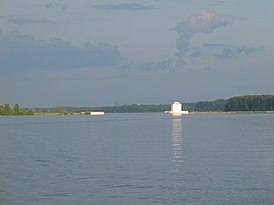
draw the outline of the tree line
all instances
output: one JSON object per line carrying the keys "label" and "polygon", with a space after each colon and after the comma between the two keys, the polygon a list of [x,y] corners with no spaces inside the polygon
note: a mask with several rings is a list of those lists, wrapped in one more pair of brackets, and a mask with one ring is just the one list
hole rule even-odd
{"label": "tree line", "polygon": [[[183,103],[183,110],[187,110],[193,112],[219,112],[242,111],[274,111],[274,95],[248,95],[246,96],[240,96],[234,97],[227,99],[219,99],[211,101],[202,101],[191,103]],[[115,106],[97,107],[93,107],[81,109],[81,108],[77,110],[86,111],[84,110],[93,111],[117,112],[162,112],[170,110],[170,104],[152,105],[139,105],[134,104],[130,105]],[[72,107],[70,110],[74,110]]]}
{"label": "tree line", "polygon": [[[240,96],[234,97],[227,99],[220,99],[212,101],[202,101],[191,103],[183,103],[183,110],[187,110],[193,112],[218,112],[241,111],[270,111],[274,110],[274,95],[251,95],[249,96]],[[170,110],[170,104],[150,105],[144,105],[133,104],[129,105],[111,106],[89,107],[63,107],[41,108],[35,108],[35,111],[40,112],[50,112],[61,113],[60,110],[66,111],[66,113],[85,112],[89,115],[89,112],[99,111],[103,111],[107,113],[116,113],[139,112],[162,112]]]}
{"label": "tree line", "polygon": [[91,112],[103,111],[107,113],[125,113],[144,112],[163,112],[170,109],[170,105],[144,105],[133,104],[129,105],[111,106],[86,107],[61,107],[41,108],[34,108],[35,112],[48,113],[46,112],[53,113],[77,113],[86,112],[88,115],[90,111]]}
{"label": "tree line", "polygon": [[227,102],[227,100],[221,99],[217,99],[219,100],[209,101],[201,101],[193,103],[184,103],[183,105],[183,109],[186,110],[193,112],[223,112],[226,104]]}
{"label": "tree line", "polygon": [[244,96],[238,96],[227,99],[222,99],[211,101],[202,101],[194,103],[185,103],[184,106],[185,110],[202,112],[207,112],[211,111],[220,112],[243,111],[274,111],[274,96],[272,95],[248,95]]}
{"label": "tree line", "polygon": [[274,96],[272,95],[250,95],[248,96],[241,96],[233,97],[227,100],[227,101],[224,108],[225,111],[273,111],[274,109]]}
{"label": "tree line", "polygon": [[15,104],[13,108],[13,110],[7,102],[6,104],[2,105],[0,105],[0,115],[8,116],[17,115],[15,116],[20,115],[34,115],[34,113],[32,109],[21,109],[18,103]]}
{"label": "tree line", "polygon": [[[202,101],[191,103],[183,103],[183,110],[187,110],[191,112],[220,112],[243,111],[274,111],[274,95],[249,95],[247,96],[238,96],[227,99],[220,99],[212,101]],[[111,106],[89,107],[68,107],[70,106],[62,107],[40,108],[24,109],[20,109],[18,104],[15,104],[13,110],[10,108],[9,104],[5,104],[4,106],[0,106],[0,115],[32,115],[36,112],[45,113],[59,113],[63,115],[77,113],[85,112],[87,115],[90,112],[99,111],[103,111],[107,113],[119,113],[142,112],[162,112],[170,110],[170,104],[150,105],[141,105],[135,104],[127,105]]]}

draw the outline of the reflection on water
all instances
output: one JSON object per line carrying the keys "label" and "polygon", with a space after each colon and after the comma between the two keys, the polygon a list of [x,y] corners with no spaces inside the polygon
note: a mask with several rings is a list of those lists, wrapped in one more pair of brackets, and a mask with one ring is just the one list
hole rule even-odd
{"label": "reflection on water", "polygon": [[[154,205],[168,204],[185,205],[254,204],[274,204],[274,114],[238,115],[194,115],[172,118],[162,113],[146,113],[124,114],[110,114],[99,119],[88,116],[38,116],[32,117],[28,116],[12,118],[0,116],[0,205],[4,204],[21,205],[29,204],[64,205],[87,204],[122,205],[128,204],[133,205],[145,204]],[[39,123],[34,124],[34,120]]]}
{"label": "reflection on water", "polygon": [[182,162],[182,119],[180,118],[173,118],[172,125],[172,144],[173,158],[172,160],[175,166],[176,167],[177,167],[181,166]]}

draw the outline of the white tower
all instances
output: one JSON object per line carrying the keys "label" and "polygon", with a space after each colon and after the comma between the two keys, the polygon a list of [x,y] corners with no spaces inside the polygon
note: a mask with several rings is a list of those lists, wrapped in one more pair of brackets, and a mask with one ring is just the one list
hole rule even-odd
{"label": "white tower", "polygon": [[188,114],[188,111],[182,111],[182,104],[179,102],[178,101],[174,102],[171,106],[171,111],[165,111],[165,113],[171,114],[175,116],[179,115]]}
{"label": "white tower", "polygon": [[171,106],[171,111],[174,112],[181,112],[182,110],[182,104],[179,102],[174,102]]}

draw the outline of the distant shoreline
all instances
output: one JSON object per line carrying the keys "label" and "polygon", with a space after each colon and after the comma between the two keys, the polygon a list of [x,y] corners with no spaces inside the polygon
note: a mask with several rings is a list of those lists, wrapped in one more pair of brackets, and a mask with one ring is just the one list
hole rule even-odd
{"label": "distant shoreline", "polygon": [[189,112],[189,114],[274,114],[274,111],[237,111],[221,112],[213,111],[211,112]]}
{"label": "distant shoreline", "polygon": [[[238,96],[227,99],[219,99],[212,101],[201,101],[193,103],[182,103],[182,110],[189,111],[189,114],[253,114],[274,113],[274,95],[247,95],[245,96]],[[0,106],[0,115],[27,115],[25,114],[34,115],[44,115],[48,116],[59,115],[90,115],[90,112],[118,113],[135,113],[164,112],[171,109],[171,104],[160,104],[156,105],[152,104],[137,104],[121,105],[111,106],[89,107],[81,107],[61,106],[45,108],[28,108],[18,109],[20,104],[15,104],[14,109],[11,108],[7,102],[4,106]]]}
{"label": "distant shoreline", "polygon": [[[189,112],[189,115],[207,115],[212,114],[210,115],[228,114],[274,114],[274,111],[242,111],[224,112],[213,111],[211,112],[200,112],[196,111],[198,112]],[[34,113],[35,116],[77,116],[84,115],[82,116],[87,116],[90,114],[83,114],[75,112],[66,114],[57,113],[53,112],[52,113],[44,112],[45,113],[39,112]],[[106,114],[118,113],[122,114],[131,113],[161,113],[166,114],[163,112],[110,112],[106,112]]]}

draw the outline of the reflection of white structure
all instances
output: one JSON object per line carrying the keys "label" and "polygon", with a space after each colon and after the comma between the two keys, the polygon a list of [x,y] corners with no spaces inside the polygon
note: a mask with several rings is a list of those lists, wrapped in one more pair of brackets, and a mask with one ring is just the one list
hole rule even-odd
{"label": "reflection of white structure", "polygon": [[173,118],[172,125],[172,142],[173,158],[172,160],[176,168],[175,170],[177,170],[181,165],[183,161],[182,156],[182,142],[183,144],[182,135],[182,119],[180,118]]}
{"label": "reflection of white structure", "polygon": [[179,102],[174,102],[171,106],[171,111],[166,111],[164,112],[170,114],[174,115],[177,115],[188,114],[188,111],[182,111],[182,104]]}

